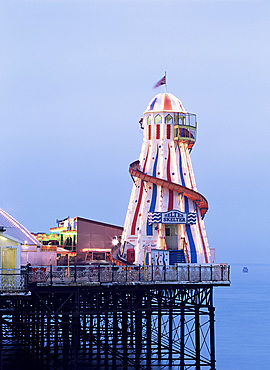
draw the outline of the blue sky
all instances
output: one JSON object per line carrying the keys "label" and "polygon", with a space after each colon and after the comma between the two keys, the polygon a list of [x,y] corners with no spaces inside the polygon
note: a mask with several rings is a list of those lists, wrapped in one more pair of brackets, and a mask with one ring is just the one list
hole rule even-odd
{"label": "blue sky", "polygon": [[269,215],[270,99],[270,6],[268,1],[228,1],[180,0],[148,1],[34,0],[24,1],[2,0],[0,7],[0,37],[1,47],[0,70],[0,117],[1,123],[0,146],[1,169],[0,188],[0,207],[8,212],[31,231],[49,231],[56,219],[79,216],[123,226],[133,181],[128,174],[128,165],[139,157],[142,141],[138,122],[150,100],[163,89],[152,90],[153,84],[167,72],[168,91],[180,98],[186,110],[197,114],[198,120],[197,142],[191,154],[198,190],[208,199],[209,209],[205,221],[210,247],[215,247],[218,261],[233,263],[269,262]]}

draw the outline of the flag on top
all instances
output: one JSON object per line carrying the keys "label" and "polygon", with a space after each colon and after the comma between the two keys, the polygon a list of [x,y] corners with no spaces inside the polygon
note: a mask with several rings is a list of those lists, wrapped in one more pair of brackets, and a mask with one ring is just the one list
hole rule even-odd
{"label": "flag on top", "polygon": [[159,80],[154,86],[154,88],[156,88],[162,85],[166,84],[166,72],[164,76],[164,77]]}

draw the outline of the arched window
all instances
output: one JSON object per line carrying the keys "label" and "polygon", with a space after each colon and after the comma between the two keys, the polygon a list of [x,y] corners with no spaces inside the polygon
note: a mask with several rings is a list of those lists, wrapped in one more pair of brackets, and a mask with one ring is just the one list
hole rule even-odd
{"label": "arched window", "polygon": [[185,115],[180,115],[179,119],[180,117],[180,123],[178,124],[185,125],[186,124],[185,119],[186,118]]}
{"label": "arched window", "polygon": [[165,117],[166,131],[166,135],[167,139],[170,139],[171,137],[171,126],[173,122],[173,119],[171,115],[169,114]]}
{"label": "arched window", "polygon": [[147,119],[148,131],[148,140],[151,140],[151,128],[152,118],[150,114]]}
{"label": "arched window", "polygon": [[157,124],[161,124],[162,120],[161,116],[159,114],[155,116],[154,123]]}
{"label": "arched window", "polygon": [[173,119],[171,115],[169,113],[165,118],[165,123],[168,124],[172,124],[173,123]]}
{"label": "arched window", "polygon": [[160,139],[160,125],[162,122],[162,118],[159,114],[157,115],[156,115],[154,119],[154,123],[156,124],[156,139]]}

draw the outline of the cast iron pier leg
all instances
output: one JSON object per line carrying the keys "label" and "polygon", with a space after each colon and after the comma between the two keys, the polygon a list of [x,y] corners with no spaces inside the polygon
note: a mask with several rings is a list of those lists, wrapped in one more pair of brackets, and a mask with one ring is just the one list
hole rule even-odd
{"label": "cast iron pier leg", "polygon": [[197,304],[195,307],[195,342],[196,360],[196,370],[200,370],[201,366],[200,368],[200,322],[199,311],[199,307]]}
{"label": "cast iron pier leg", "polygon": [[210,325],[210,342],[211,360],[211,370],[215,370],[215,345],[214,328],[214,313],[215,309],[212,305],[211,307],[209,307]]}
{"label": "cast iron pier leg", "polygon": [[149,308],[146,312],[147,330],[147,368],[150,369],[151,369],[151,312]]}
{"label": "cast iron pier leg", "polygon": [[99,312],[97,315],[97,332],[96,336],[97,342],[97,360],[99,364],[100,362],[100,348],[101,350],[100,345],[101,347],[100,338],[100,332],[101,316],[100,318],[101,314]]}
{"label": "cast iron pier leg", "polygon": [[62,326],[63,344],[63,358],[64,368],[69,368],[69,315],[67,314],[63,314],[62,317]]}
{"label": "cast iron pier leg", "polygon": [[139,369],[140,367],[140,358],[142,342],[142,312],[140,311],[136,311],[135,316],[135,326],[136,334],[135,332],[136,339],[135,337],[136,347],[136,368]]}
{"label": "cast iron pier leg", "polygon": [[113,355],[112,353],[113,359],[113,368],[116,368],[116,360],[117,354],[116,356],[117,349],[118,331],[118,325],[117,316],[117,312],[113,312]]}
{"label": "cast iron pier leg", "polygon": [[122,315],[122,336],[123,360],[123,368],[126,369],[127,369],[127,319],[128,315],[127,312],[123,312]]}
{"label": "cast iron pier leg", "polygon": [[158,360],[161,361],[162,347],[162,312],[160,308],[158,311]]}
{"label": "cast iron pier leg", "polygon": [[105,325],[104,330],[105,328],[104,337],[105,335],[104,351],[105,367],[108,365],[108,346],[109,348],[108,342],[109,338],[108,340],[109,335],[108,328],[108,314],[106,311],[104,319],[105,321]]}
{"label": "cast iron pier leg", "polygon": [[169,366],[172,366],[173,358],[172,354],[173,350],[172,348],[173,342],[172,338],[173,336],[173,314],[172,309],[169,309],[169,341]]}
{"label": "cast iron pier leg", "polygon": [[183,307],[181,307],[181,319],[180,317],[181,323],[181,336],[180,353],[180,360],[181,370],[184,370],[185,368],[185,308]]}

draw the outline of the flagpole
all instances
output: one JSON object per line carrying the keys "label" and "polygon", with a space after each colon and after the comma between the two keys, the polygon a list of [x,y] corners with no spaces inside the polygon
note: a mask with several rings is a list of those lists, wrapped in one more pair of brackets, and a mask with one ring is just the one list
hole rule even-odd
{"label": "flagpole", "polygon": [[166,77],[166,70],[165,72],[165,95],[166,93],[167,82]]}

